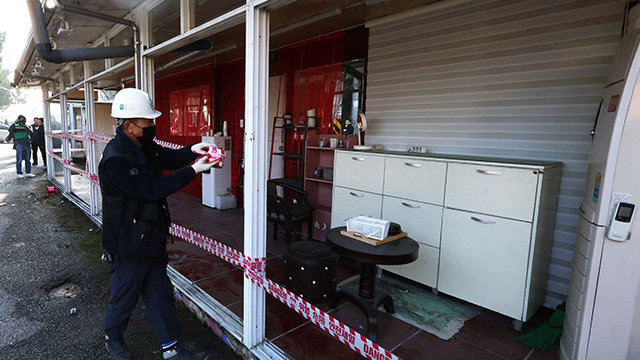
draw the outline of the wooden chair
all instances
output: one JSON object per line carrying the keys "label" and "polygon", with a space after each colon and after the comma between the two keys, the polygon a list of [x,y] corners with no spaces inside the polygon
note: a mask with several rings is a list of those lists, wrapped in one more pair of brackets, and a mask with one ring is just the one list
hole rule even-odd
{"label": "wooden chair", "polygon": [[[267,182],[267,221],[274,223],[274,229],[273,234],[274,240],[277,239],[278,225],[282,223],[285,227],[286,235],[285,239],[287,245],[291,242],[292,234],[296,237],[295,232],[299,224],[307,221],[308,236],[310,240],[313,227],[313,212],[315,208],[309,201],[307,192],[277,180],[271,180]],[[279,188],[283,196],[278,195]]]}

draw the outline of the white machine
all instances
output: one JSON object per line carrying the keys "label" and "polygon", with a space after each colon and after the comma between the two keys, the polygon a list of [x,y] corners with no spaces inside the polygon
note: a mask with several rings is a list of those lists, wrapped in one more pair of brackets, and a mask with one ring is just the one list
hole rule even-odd
{"label": "white machine", "polygon": [[560,343],[560,359],[626,360],[640,359],[640,224],[633,221],[634,204],[633,198],[640,198],[640,86],[638,75],[640,71],[640,53],[638,49],[638,31],[626,35],[618,45],[609,74],[598,116],[592,132],[593,141],[589,159],[586,191],[581,205],[570,287],[566,305],[563,333]]}
{"label": "white machine", "polygon": [[630,232],[630,228],[633,217],[635,206],[634,204],[627,203],[623,202],[619,202],[616,209],[615,214],[610,225],[609,230],[607,237],[612,240],[619,241],[623,241],[627,240]]}
{"label": "white machine", "polygon": [[231,189],[231,160],[232,158],[231,137],[227,136],[203,136],[201,141],[211,143],[225,151],[226,158],[224,167],[221,169],[213,167],[209,173],[202,173],[202,204],[214,208],[216,207],[216,196],[219,195],[225,194],[230,187]]}

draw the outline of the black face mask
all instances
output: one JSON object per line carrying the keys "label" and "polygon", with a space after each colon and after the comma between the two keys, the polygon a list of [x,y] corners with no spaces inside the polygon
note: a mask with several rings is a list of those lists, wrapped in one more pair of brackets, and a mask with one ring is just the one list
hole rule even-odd
{"label": "black face mask", "polygon": [[156,126],[145,127],[143,128],[133,123],[133,125],[142,129],[143,133],[144,134],[140,137],[136,137],[137,140],[141,143],[143,147],[147,147],[152,144],[154,139],[156,136]]}

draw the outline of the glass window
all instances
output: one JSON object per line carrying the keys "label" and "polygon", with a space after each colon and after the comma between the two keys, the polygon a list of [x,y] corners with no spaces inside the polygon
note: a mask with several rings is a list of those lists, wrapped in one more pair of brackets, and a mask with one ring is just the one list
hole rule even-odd
{"label": "glass window", "polygon": [[[99,73],[105,70],[105,61],[103,60],[92,60],[90,61],[91,75],[94,75]],[[104,44],[102,44],[96,47],[100,48],[98,47],[104,47]]]}
{"label": "glass window", "polygon": [[179,0],[167,0],[152,9],[149,13],[149,28],[152,35],[151,42],[152,40],[153,45],[157,45],[174,37],[180,34],[180,5]]}
{"label": "glass window", "polygon": [[[64,186],[64,164],[57,159],[58,158],[62,158],[62,139],[56,137],[52,137],[51,139],[53,154],[57,157],[56,159],[54,156],[54,172],[56,181],[60,184]],[[51,129],[53,133],[60,133],[62,128],[60,113],[60,102],[50,102],[49,105],[50,111]]]}
{"label": "glass window", "polygon": [[[133,42],[133,31],[130,27],[126,27],[116,35],[110,39],[110,46],[130,46]],[[115,65],[127,59],[126,57],[122,58],[117,58],[113,59],[113,64]]]}
{"label": "glass window", "polygon": [[82,82],[84,78],[84,67],[83,62],[78,62],[73,65],[75,80],[75,84]]}
{"label": "glass window", "polygon": [[[68,132],[72,135],[86,135],[86,128],[84,112],[84,105],[80,104],[70,104],[68,111]],[[71,166],[83,170],[87,171],[86,162],[86,154],[85,141],[83,141],[72,138],[69,139],[70,157]],[[86,203],[90,205],[90,183],[88,179],[76,171],[71,171],[71,192]]]}
{"label": "glass window", "polygon": [[211,20],[226,13],[239,7],[244,5],[246,1],[227,1],[205,0],[196,0],[195,19],[195,26],[198,26]]}
{"label": "glass window", "polygon": [[362,111],[363,97],[364,65],[362,61],[346,63],[345,62],[343,70],[343,84],[341,102],[342,102],[340,118],[345,122],[349,120],[351,124],[356,124],[358,113]]}
{"label": "glass window", "polygon": [[62,77],[64,85],[64,89],[59,89],[62,91],[66,90],[66,88],[70,87],[70,75],[69,71],[63,71],[62,73]]}

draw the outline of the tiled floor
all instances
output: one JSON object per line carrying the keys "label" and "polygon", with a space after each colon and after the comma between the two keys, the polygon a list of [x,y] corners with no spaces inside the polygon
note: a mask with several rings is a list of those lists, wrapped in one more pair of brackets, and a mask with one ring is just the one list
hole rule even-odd
{"label": "tiled floor", "polygon": [[[445,341],[418,328],[395,318],[381,311],[378,316],[378,344],[405,360],[440,359],[470,359],[547,360],[558,359],[558,344],[545,353],[529,349],[516,340],[519,335],[539,326],[552,314],[552,310],[543,308],[525,325],[522,333],[515,331],[509,318],[487,310],[466,322],[462,328],[452,339]],[[267,295],[266,337],[294,359],[317,360],[362,359],[362,357],[272,297]],[[241,269],[188,243],[176,239],[175,243],[169,246],[170,262],[174,268],[236,314],[242,318],[243,274]],[[179,192],[168,199],[173,222],[239,250],[243,251],[243,213],[241,209],[235,209],[220,211],[200,205],[200,199]],[[282,284],[283,266],[284,235],[276,241],[271,238],[272,230],[267,230],[267,277]],[[366,318],[356,307],[343,301],[336,309],[330,310],[327,304],[315,304],[358,332],[366,333]],[[338,273],[338,282],[358,274],[359,270],[355,264],[341,261]]]}

